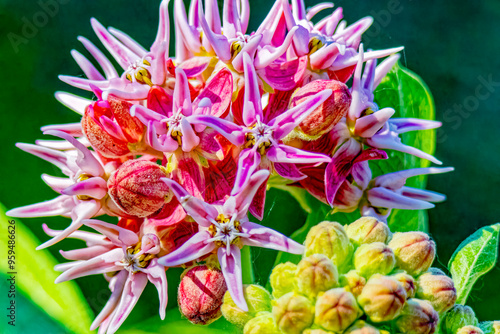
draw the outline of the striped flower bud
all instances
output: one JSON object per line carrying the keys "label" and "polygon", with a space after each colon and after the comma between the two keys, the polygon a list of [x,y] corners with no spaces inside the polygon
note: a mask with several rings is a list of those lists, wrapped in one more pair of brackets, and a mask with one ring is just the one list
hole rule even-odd
{"label": "striped flower bud", "polygon": [[411,298],[415,297],[417,286],[416,280],[411,276],[407,274],[404,272],[400,272],[389,276],[395,279],[401,283],[407,294],[407,298]]}
{"label": "striped flower bud", "polygon": [[285,294],[294,290],[294,280],[297,269],[297,265],[290,262],[282,263],[273,268],[270,277],[270,282],[272,289],[272,293],[273,297],[277,299]]}
{"label": "striped flower bud", "polygon": [[319,292],[326,291],[337,286],[338,284],[338,272],[336,267],[329,258],[322,254],[315,254],[301,260],[298,264],[295,279],[298,292],[305,295],[310,298],[315,298]]}
{"label": "striped flower bud", "polygon": [[368,244],[364,244],[359,247],[354,254],[354,265],[357,271],[363,276],[368,278],[374,274],[378,273],[384,275],[389,273],[394,269],[396,262],[393,252],[388,246],[381,242],[375,242]]}
{"label": "striped flower bud", "polygon": [[367,244],[375,242],[379,242],[386,243],[390,235],[390,231],[387,225],[373,217],[362,217],[347,226],[345,226],[345,230],[349,238],[355,247],[358,247],[362,244]]}
{"label": "striped flower bud", "polygon": [[197,266],[185,271],[182,276],[178,291],[178,302],[180,311],[191,323],[205,325],[211,323],[221,317],[221,307],[224,295],[227,289],[223,274],[220,270],[203,266]]}
{"label": "striped flower bud", "polygon": [[347,291],[351,292],[356,298],[360,295],[363,289],[366,284],[366,279],[360,275],[358,271],[354,270],[351,270],[345,274],[340,276],[339,282],[342,287]]}
{"label": "striped flower bud", "polygon": [[464,326],[457,331],[456,334],[484,334],[484,333],[480,328],[473,326]]}
{"label": "striped flower bud", "polygon": [[370,325],[364,321],[362,320],[357,320],[346,332],[345,330],[344,334],[380,334],[380,331],[376,328]]}
{"label": "striped flower bud", "polygon": [[221,310],[224,317],[230,322],[238,326],[243,328],[248,321],[256,316],[256,314],[260,312],[271,311],[271,296],[267,290],[260,286],[256,285],[244,285],[244,297],[247,303],[248,311],[246,312],[240,309],[235,303],[228,292],[225,293]]}
{"label": "striped flower bud", "polygon": [[431,334],[436,331],[439,318],[438,313],[434,310],[432,306],[428,301],[413,298],[408,300],[403,309],[401,316],[396,319],[395,324],[399,331],[406,334]]}
{"label": "striped flower bud", "polygon": [[335,332],[341,332],[348,328],[362,313],[357,304],[353,294],[341,288],[334,288],[318,296],[315,307],[315,313],[314,324],[324,329]]}
{"label": "striped flower bud", "polygon": [[428,270],[432,264],[434,260],[436,250],[436,246],[426,233],[420,232],[405,232],[403,233],[395,233],[388,245],[394,252],[396,259],[397,267],[404,270],[410,275],[415,276],[420,274]]}
{"label": "striped flower bud", "polygon": [[339,269],[351,259],[353,248],[345,231],[342,225],[336,222],[325,221],[311,228],[307,235],[305,242],[305,257],[314,254],[323,254],[330,258],[337,267]]}
{"label": "striped flower bud", "polygon": [[442,322],[442,327],[446,332],[448,334],[456,334],[459,329],[466,326],[478,326],[478,321],[472,308],[468,306],[459,305],[457,304],[452,307],[446,314]]}
{"label": "striped flower bud", "polygon": [[259,312],[256,317],[249,320],[244,327],[243,334],[280,334],[280,332],[275,321],[274,317],[271,312]]}
{"label": "striped flower bud", "polygon": [[311,325],[314,319],[314,308],[310,301],[305,297],[291,292],[286,294],[273,302],[273,308],[272,312],[276,320],[279,330],[287,334],[299,334]]}
{"label": "striped flower bud", "polygon": [[407,297],[406,292],[402,285],[396,280],[390,277],[378,275],[373,275],[368,281],[358,298],[358,302],[372,322],[383,322],[393,320],[401,313]]}
{"label": "striped flower bud", "polygon": [[424,299],[430,302],[435,310],[439,313],[445,312],[451,308],[454,305],[457,298],[457,293],[452,279],[444,274],[442,271],[436,268],[431,268],[429,271],[419,276],[417,282],[418,287],[416,295],[417,298]]}

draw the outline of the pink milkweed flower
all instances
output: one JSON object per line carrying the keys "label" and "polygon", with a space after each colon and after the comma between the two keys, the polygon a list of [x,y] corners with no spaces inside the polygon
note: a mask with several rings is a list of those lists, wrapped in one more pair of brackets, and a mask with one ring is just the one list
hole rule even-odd
{"label": "pink milkweed flower", "polygon": [[[175,71],[176,75],[176,81],[172,99],[162,90],[154,94],[162,94],[161,103],[155,103],[155,111],[140,105],[134,105],[130,111],[131,115],[136,117],[147,127],[146,136],[146,142],[154,149],[161,152],[174,153],[180,146],[183,152],[190,152],[205,142],[200,139],[200,135],[206,128],[201,125],[193,125],[188,116],[195,115],[211,115],[217,117],[226,114],[231,100],[232,86],[232,76],[227,69],[222,69],[211,79],[192,103],[189,88],[188,79],[185,73],[181,68],[177,67]],[[203,156],[205,149],[200,152]]]}
{"label": "pink milkweed flower", "polygon": [[432,191],[409,187],[405,186],[406,180],[410,177],[424,175],[438,174],[453,171],[454,167],[440,168],[431,167],[429,168],[415,168],[382,175],[375,178],[370,182],[370,185],[365,192],[366,196],[366,202],[362,203],[360,210],[363,215],[367,215],[374,216],[384,221],[386,221],[392,209],[416,210],[429,209],[434,207],[433,202],[441,202],[445,200],[446,196]]}
{"label": "pink milkweed flower", "polygon": [[168,267],[177,266],[200,258],[212,252],[216,251],[223,274],[229,291],[237,306],[246,311],[248,310],[243,294],[240,253],[240,248],[244,245],[269,248],[300,255],[303,251],[303,246],[273,230],[249,221],[247,216],[247,212],[255,194],[261,185],[265,182],[269,175],[268,171],[263,170],[254,173],[238,194],[228,197],[225,201],[209,204],[192,196],[177,183],[169,179],[164,179],[186,211],[199,225],[199,232],[176,250],[159,259],[159,263]]}
{"label": "pink milkweed flower", "polygon": [[93,153],[77,140],[68,134],[60,131],[52,130],[43,133],[56,136],[64,139],[70,143],[74,149],[66,151],[60,151],[37,145],[18,143],[16,146],[25,151],[43,159],[57,166],[67,178],[42,175],[43,180],[55,191],[62,195],[51,200],[10,210],[7,214],[13,217],[40,217],[61,215],[72,219],[71,224],[62,232],[50,240],[37,247],[37,249],[43,249],[60,241],[82,226],[83,220],[91,218],[102,213],[100,209],[111,211],[106,200],[107,190],[107,177],[117,166],[111,163],[104,166]]}
{"label": "pink milkweed flower", "polygon": [[80,41],[101,67],[105,76],[83,55],[75,50],[71,51],[72,55],[87,77],[87,79],[68,76],[60,76],[61,80],[75,87],[86,90],[92,90],[92,85],[104,91],[104,99],[107,100],[108,94],[131,100],[145,99],[151,85],[161,85],[165,82],[167,75],[166,62],[168,57],[169,31],[168,0],[163,0],[160,6],[160,21],[156,38],[149,51],[145,49],[131,37],[119,30],[114,28],[105,29],[96,19],[91,19],[92,26],[99,39],[116,61],[123,68],[124,72],[120,77],[110,61],[94,44],[84,37],[78,37]]}
{"label": "pink milkweed flower", "polygon": [[[279,175],[292,180],[298,180],[305,177],[294,164],[318,164],[324,162],[330,162],[330,158],[323,154],[305,151],[284,144],[281,140],[297,126],[312,112],[331,95],[332,91],[328,89],[318,93],[291,109],[266,122],[261,104],[261,97],[256,73],[250,58],[245,52],[244,56],[245,74],[245,86],[242,118],[244,125],[238,125],[230,121],[203,115],[194,115],[189,118],[191,122],[205,125],[213,128],[236,146],[241,148],[238,163],[238,169],[232,195],[239,193],[245,186],[253,173],[260,168],[276,171]],[[252,214],[261,220],[263,213],[263,195],[257,208],[251,209]]]}
{"label": "pink milkweed flower", "polygon": [[[56,265],[55,269],[64,272],[56,279],[55,283],[59,283],[88,275],[103,274],[110,281],[109,286],[112,293],[107,303],[92,324],[90,330],[94,330],[99,327],[99,334],[112,334],[116,332],[132,310],[149,281],[157,288],[160,302],[159,311],[161,319],[165,318],[168,295],[165,267],[159,264],[157,255],[160,251],[160,239],[154,234],[136,233],[118,226],[97,220],[83,220],[84,224],[99,232],[101,234],[81,231],[72,232],[68,237],[83,240],[88,244],[86,248],[67,251],[61,251],[61,255],[72,262]],[[57,235],[57,231],[51,230],[44,226],[46,233],[50,235]]]}

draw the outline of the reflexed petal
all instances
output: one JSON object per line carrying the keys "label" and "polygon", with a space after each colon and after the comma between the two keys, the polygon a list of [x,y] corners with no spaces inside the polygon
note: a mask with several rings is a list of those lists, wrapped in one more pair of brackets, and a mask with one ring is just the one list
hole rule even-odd
{"label": "reflexed petal", "polygon": [[111,34],[117,38],[122,44],[134,53],[141,57],[145,56],[145,55],[149,52],[131,37],[127,34],[120,30],[109,26],[108,30]]}
{"label": "reflexed petal", "polygon": [[275,163],[274,166],[275,171],[281,176],[288,179],[297,181],[303,179],[307,177],[305,174],[301,173],[299,169],[297,168],[295,164],[289,164]]}
{"label": "reflexed petal", "polygon": [[325,9],[332,8],[334,7],[333,3],[319,3],[319,4],[312,6],[314,7],[309,8],[307,12],[306,17],[307,20],[311,20],[316,14]]}
{"label": "reflexed petal", "polygon": [[206,241],[212,237],[207,231],[203,231],[197,233],[188,240],[177,249],[170,253],[158,259],[158,263],[166,267],[171,267],[178,266],[185,263],[198,259],[211,252],[215,249],[215,244],[212,242],[208,242]]}
{"label": "reflexed petal", "polygon": [[94,57],[101,67],[106,75],[106,79],[117,78],[118,74],[116,70],[112,64],[106,56],[91,42],[85,37],[79,36],[77,39],[80,41],[90,54]]}
{"label": "reflexed petal", "polygon": [[358,136],[362,137],[367,138],[371,137],[377,133],[390,118],[395,112],[395,110],[391,108],[384,108],[369,115],[364,116],[360,118],[356,121],[354,133]]}
{"label": "reflexed petal", "polygon": [[102,199],[107,193],[107,182],[100,177],[92,177],[86,180],[78,182],[62,190],[61,189],[61,193],[65,195],[82,195],[91,197],[97,199]]}
{"label": "reflexed petal", "polygon": [[26,217],[46,217],[62,215],[66,216],[70,213],[73,208],[77,204],[74,198],[71,196],[62,195],[48,201],[42,202],[21,207],[10,210],[6,212],[6,215],[10,217],[17,217],[21,218]]}
{"label": "reflexed petal", "polygon": [[228,69],[224,68],[217,72],[217,74],[211,78],[193,103],[193,110],[195,111],[198,107],[199,103],[205,98],[209,99],[211,103],[210,114],[217,117],[223,117],[228,109],[230,104],[233,91],[233,78],[231,73]]}
{"label": "reflexed petal", "polygon": [[455,169],[452,167],[442,168],[430,167],[428,168],[415,168],[391,173],[379,176],[374,179],[374,183],[376,186],[388,188],[394,190],[400,189],[405,184],[407,179],[414,176],[436,174],[444,173],[453,171]]}
{"label": "reflexed petal", "polygon": [[408,197],[415,199],[423,200],[424,201],[437,203],[438,202],[442,202],[446,200],[446,196],[442,194],[435,192],[427,190],[415,188],[407,187],[405,186],[401,188],[401,194]]}
{"label": "reflexed petal", "polygon": [[37,145],[21,143],[16,143],[16,147],[26,152],[36,156],[54,165],[60,169],[64,174],[69,176],[73,176],[74,171],[69,167],[67,162],[68,158],[66,153],[56,150],[51,149]]}
{"label": "reflexed petal", "polygon": [[269,228],[260,225],[252,222],[245,222],[242,226],[243,233],[249,234],[249,237],[243,239],[243,244],[251,246],[260,247],[282,251],[294,254],[302,254],[305,247],[282,234]]}
{"label": "reflexed petal", "polygon": [[331,158],[323,154],[315,153],[302,150],[289,146],[280,144],[282,145],[272,146],[267,152],[267,157],[270,161],[274,162],[283,163],[293,163],[306,164],[311,163],[313,164],[318,163],[325,162],[327,163],[331,161]]}
{"label": "reflexed petal", "polygon": [[400,57],[400,54],[394,54],[387,58],[383,61],[376,67],[373,85],[374,90],[379,85],[382,80],[393,67],[396,64]]}
{"label": "reflexed petal", "polygon": [[203,12],[202,6],[198,6],[200,23],[204,33],[203,36],[207,40],[214,51],[221,61],[229,61],[231,58],[231,47],[226,36],[228,36],[227,34],[225,35],[220,34],[218,31],[213,32],[207,21]]}
{"label": "reflexed petal", "polygon": [[109,251],[113,248],[113,245],[103,246],[105,245],[96,245],[80,249],[76,249],[67,251],[59,251],[62,256],[66,259],[71,260],[88,260],[105,253]]}
{"label": "reflexed petal", "polygon": [[434,207],[434,205],[428,202],[421,200],[411,198],[395,192],[386,188],[380,187],[369,189],[367,193],[367,198],[371,205],[375,207],[390,208],[413,210],[429,209]]}
{"label": "reflexed petal", "polygon": [[403,133],[411,131],[421,130],[434,129],[439,127],[443,124],[438,121],[427,120],[423,119],[409,118],[394,118],[389,121],[391,125],[395,127],[396,131],[399,133]]}
{"label": "reflexed petal", "polygon": [[234,195],[240,192],[246,185],[253,173],[256,171],[260,164],[261,160],[261,155],[255,151],[257,150],[253,149],[244,149],[240,154],[238,162],[238,168],[235,182],[234,187],[231,194]]}
{"label": "reflexed petal", "polygon": [[232,143],[237,146],[243,145],[245,140],[245,135],[242,131],[242,127],[230,121],[212,116],[206,115],[192,115],[187,118],[191,124],[201,124],[210,127],[214,129]]}
{"label": "reflexed petal", "polygon": [[71,54],[75,60],[86,76],[88,78],[92,80],[104,80],[104,77],[102,75],[88,59],[83,55],[79,52],[75,50],[71,50]]}
{"label": "reflexed petal", "polygon": [[230,252],[228,255],[226,247],[219,248],[217,252],[218,257],[228,290],[232,299],[239,308],[244,311],[249,311],[244,297],[242,281],[241,252],[237,246],[231,244],[230,248]]}
{"label": "reflexed petal", "polygon": [[41,131],[44,132],[49,130],[53,130],[65,132],[74,137],[82,137],[83,135],[81,123],[68,123],[66,124],[47,125],[42,127],[41,126]]}
{"label": "reflexed petal", "polygon": [[264,182],[268,179],[269,175],[269,171],[265,170],[260,170],[252,174],[248,181],[243,188],[239,193],[229,198],[224,205],[224,211],[228,210],[230,207],[234,207],[234,209],[238,214],[239,218],[240,217],[246,216],[246,212],[258,190]]}
{"label": "reflexed petal", "polygon": [[67,107],[71,109],[77,113],[83,116],[85,112],[86,107],[92,103],[92,100],[86,99],[70,93],[59,91],[55,93],[55,98],[61,103]]}
{"label": "reflexed petal", "polygon": [[125,247],[134,245],[139,242],[139,238],[136,233],[124,228],[118,226],[114,224],[107,223],[99,220],[92,219],[88,219],[81,222],[90,227],[104,235],[115,245],[121,247]]}
{"label": "reflexed petal", "polygon": [[168,5],[170,0],[162,0],[159,10],[159,22],[157,34],[154,42],[151,47],[151,52],[155,52],[158,47],[163,43],[169,46],[170,36],[170,27],[169,16]]}
{"label": "reflexed petal", "polygon": [[181,68],[177,67],[175,71],[176,75],[176,80],[174,89],[173,102],[173,111],[175,115],[180,109],[182,114],[185,116],[191,115],[192,111],[190,90],[189,89],[189,85],[187,77],[185,73]]}
{"label": "reflexed petal", "polygon": [[243,59],[245,78],[244,96],[243,117],[243,121],[246,126],[253,126],[258,118],[263,121],[263,116],[261,102],[261,96],[256,72],[254,66],[250,57],[247,53],[243,53]]}
{"label": "reflexed petal", "polygon": [[[86,245],[90,247],[95,245],[104,246],[110,246],[112,245],[109,240],[105,239],[107,238],[101,234],[94,233],[85,231],[81,231],[77,230],[70,234],[68,238],[80,239],[86,243]],[[49,228],[46,224],[42,224],[42,228],[47,235],[54,237],[62,232],[61,230],[53,230]]]}
{"label": "reflexed petal", "polygon": [[91,331],[95,330],[98,327],[104,325],[103,323],[110,314],[115,310],[116,306],[120,300],[122,295],[124,285],[128,278],[129,274],[127,270],[122,270],[115,276],[111,280],[115,281],[114,282],[111,296],[104,307],[95,319],[92,324],[90,328]]}
{"label": "reflexed petal", "polygon": [[151,260],[150,264],[143,272],[147,274],[147,277],[150,282],[154,284],[157,289],[159,297],[159,308],[160,318],[164,321],[168,298],[168,289],[167,280],[164,267],[158,264],[157,258]]}
{"label": "reflexed petal", "polygon": [[199,137],[196,134],[194,130],[189,122],[187,118],[183,117],[180,122],[180,126],[182,131],[182,149],[184,152],[188,152],[192,151],[195,147],[199,145],[200,141]]}

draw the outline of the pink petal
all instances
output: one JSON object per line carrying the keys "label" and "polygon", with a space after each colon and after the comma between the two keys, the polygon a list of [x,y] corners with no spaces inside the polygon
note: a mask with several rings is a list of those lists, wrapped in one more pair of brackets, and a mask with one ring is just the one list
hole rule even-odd
{"label": "pink petal", "polygon": [[180,126],[182,131],[182,148],[184,152],[188,152],[192,151],[195,147],[199,145],[200,141],[199,137],[196,134],[194,130],[189,122],[187,118],[183,117],[180,122]]}
{"label": "pink petal", "polygon": [[[210,46],[221,61],[225,62],[231,60],[231,46],[228,41],[228,36],[226,33],[223,35],[217,31],[213,31],[206,19],[203,13],[202,6],[198,6],[200,23],[204,33],[203,36],[204,40],[208,41],[209,46]],[[220,21],[216,23],[220,25]],[[207,14],[209,13],[207,10]]]}
{"label": "pink petal", "polygon": [[47,148],[37,145],[21,143],[16,143],[16,147],[26,152],[34,155],[54,165],[60,169],[64,174],[69,176],[73,174],[73,172],[67,164],[67,155],[63,152]]}
{"label": "pink petal", "polygon": [[187,77],[190,78],[198,77],[200,75],[206,70],[209,65],[212,58],[210,57],[195,57],[188,59],[177,66],[183,69]]}
{"label": "pink petal", "polygon": [[395,192],[386,188],[380,187],[369,189],[367,193],[367,198],[371,205],[375,207],[390,208],[404,209],[409,210],[414,210],[429,209],[434,207],[434,204],[421,200],[411,198]]}
{"label": "pink petal", "polygon": [[80,36],[79,35],[78,39],[88,51],[96,60],[99,64],[103,70],[105,74],[107,79],[116,78],[119,76],[116,70],[112,64],[108,59],[94,44],[84,37]]}
{"label": "pink petal", "polygon": [[228,290],[233,300],[238,307],[245,312],[248,311],[247,304],[244,297],[242,281],[241,260],[241,253],[239,248],[234,245],[230,245],[230,253],[227,253],[226,247],[220,247],[217,252],[218,257]]}
{"label": "pink petal", "polygon": [[104,77],[102,75],[88,59],[79,52],[75,50],[71,50],[71,54],[77,63],[84,73],[86,77],[92,80],[104,80]]}
{"label": "pink petal", "polygon": [[243,233],[247,233],[250,237],[242,239],[245,245],[260,247],[282,251],[294,254],[302,254],[304,251],[304,247],[300,244],[280,233],[264,226],[251,222],[245,222],[242,226]]}
{"label": "pink petal", "polygon": [[23,218],[24,217],[45,217],[62,215],[67,216],[69,213],[76,204],[74,198],[71,196],[62,195],[55,198],[51,200],[39,203],[29,205],[13,209],[6,212],[6,216]]}
{"label": "pink petal", "polygon": [[400,57],[400,54],[395,54],[390,56],[380,63],[376,68],[373,85],[373,88],[376,88],[380,84],[382,80],[388,73],[393,67],[396,64]]}
{"label": "pink petal", "polygon": [[173,112],[176,113],[180,110],[184,116],[188,116],[192,114],[191,98],[188,81],[187,77],[185,73],[181,68],[177,67],[175,71],[176,75],[176,79],[175,83],[173,99]]}
{"label": "pink petal", "polygon": [[238,33],[242,33],[241,23],[237,6],[237,0],[225,0],[223,7],[223,30],[225,35],[229,38],[234,38],[238,36]]}
{"label": "pink petal", "polygon": [[144,47],[137,42],[131,37],[127,34],[120,30],[109,26],[108,30],[111,34],[117,38],[124,46],[134,53],[140,57],[144,57],[148,52]]}
{"label": "pink petal", "polygon": [[93,331],[99,327],[103,328],[103,327],[107,328],[109,325],[109,317],[115,309],[121,297],[125,283],[128,279],[129,275],[128,271],[122,270],[115,276],[111,280],[114,282],[111,296],[107,302],[104,307],[95,319],[91,325],[90,330]]}
{"label": "pink petal", "polygon": [[315,5],[308,10],[306,15],[306,19],[310,21],[316,14],[325,9],[332,8],[334,7],[333,3],[320,3],[316,5]]}
{"label": "pink petal", "polygon": [[315,164],[316,163],[326,162],[327,163],[331,161],[331,158],[323,154],[305,151],[289,146],[280,144],[280,145],[271,146],[271,147],[267,152],[267,157],[271,162],[286,163]]}
{"label": "pink petal", "polygon": [[302,173],[301,173],[299,169],[297,168],[295,164],[288,164],[276,163],[273,165],[276,172],[281,176],[287,179],[293,180],[296,181],[301,180],[307,177],[308,176]]}
{"label": "pink petal", "polygon": [[187,192],[195,197],[199,198],[203,198],[202,193],[205,187],[204,181],[204,176],[201,164],[196,160],[194,158],[197,154],[176,153],[175,156],[178,162],[177,167],[172,173],[171,178],[174,179],[182,185]]}
{"label": "pink petal", "polygon": [[[108,247],[113,245],[106,238],[106,237],[100,234],[89,232],[76,230],[67,237],[70,238],[79,239],[85,242],[88,247],[97,246],[106,246]],[[46,234],[53,237],[61,233],[61,230],[53,230],[49,228],[46,224],[42,224],[43,229]]]}
{"label": "pink petal", "polygon": [[238,168],[235,182],[234,187],[231,194],[234,195],[240,192],[246,185],[252,175],[257,169],[260,164],[261,160],[261,155],[255,151],[257,150],[253,149],[244,149],[240,154],[238,162]]}
{"label": "pink petal", "polygon": [[244,98],[243,115],[243,121],[245,125],[249,127],[254,125],[258,118],[263,121],[263,116],[261,102],[261,96],[256,72],[251,59],[248,54],[244,53],[243,58],[245,78]]}
{"label": "pink petal", "polygon": [[212,242],[208,242],[206,241],[212,237],[207,231],[203,231],[197,233],[188,240],[181,246],[177,249],[170,253],[158,259],[158,263],[166,267],[172,267],[187,263],[202,257],[207,254],[211,252],[215,249],[215,244]]}
{"label": "pink petal", "polygon": [[42,178],[45,183],[55,191],[59,193],[65,188],[66,188],[74,184],[73,180],[68,178],[56,177],[45,174],[42,174]]}
{"label": "pink petal", "polygon": [[261,170],[254,173],[250,177],[248,181],[245,185],[243,189],[237,194],[232,196],[228,199],[224,205],[225,212],[230,213],[231,209],[235,210],[230,214],[237,213],[239,218],[246,216],[246,213],[255,195],[261,186],[269,177],[269,171],[265,170]]}
{"label": "pink petal", "polygon": [[75,137],[82,137],[83,135],[81,123],[69,123],[65,124],[49,125],[41,127],[41,131],[43,132],[51,130],[61,131],[67,133],[72,136]]}
{"label": "pink petal", "polygon": [[83,195],[91,197],[97,199],[102,199],[107,193],[107,182],[100,177],[92,177],[86,180],[78,182],[62,190],[61,193],[65,195]]}
{"label": "pink petal", "polygon": [[231,73],[228,69],[224,68],[217,72],[217,74],[211,78],[193,103],[193,110],[197,109],[199,104],[204,98],[208,98],[210,100],[211,104],[210,114],[217,117],[223,117],[228,109],[231,101],[233,90],[233,78]]}
{"label": "pink petal", "polygon": [[217,118],[213,116],[197,115],[193,115],[188,117],[188,121],[192,124],[201,124],[210,127],[214,129],[232,143],[237,146],[242,146],[245,141],[245,136],[242,131],[242,127],[230,121],[223,119]]}
{"label": "pink petal", "polygon": [[92,103],[92,100],[86,99],[70,93],[59,91],[55,93],[55,98],[61,103],[67,107],[71,109],[77,113],[83,116],[85,112],[86,107]]}
{"label": "pink petal", "polygon": [[135,245],[139,242],[139,238],[136,233],[124,228],[118,226],[113,224],[107,223],[103,221],[92,219],[88,219],[81,222],[84,224],[92,228],[102,234],[106,236],[111,242],[117,246],[122,247],[126,247]]}
{"label": "pink petal", "polygon": [[442,194],[435,192],[432,191],[415,188],[407,187],[405,186],[401,188],[401,194],[404,196],[424,201],[437,203],[438,202],[442,202],[446,200],[446,196]]}
{"label": "pink petal", "polygon": [[[253,197],[251,204],[248,210],[253,216],[259,220],[261,220],[264,218],[265,204],[267,189],[267,180],[265,180],[260,186],[257,191]],[[246,216],[246,211],[244,208],[239,214],[240,217]]]}
{"label": "pink petal", "polygon": [[271,64],[264,68],[265,77],[265,81],[273,88],[282,91],[288,91],[294,89],[296,86],[302,79],[306,69],[307,69],[307,57],[301,57],[293,60],[280,63],[276,62]]}
{"label": "pink petal", "polygon": [[374,179],[374,183],[376,186],[388,188],[394,190],[400,189],[405,184],[407,179],[411,177],[422,175],[438,174],[453,171],[454,169],[453,167],[443,168],[429,167],[431,168],[416,168],[405,170],[400,171],[379,176]]}
{"label": "pink petal", "polygon": [[159,22],[157,34],[154,42],[151,47],[151,51],[155,52],[155,51],[164,41],[166,45],[169,45],[170,37],[170,32],[169,13],[168,8],[169,0],[162,0],[159,11]]}
{"label": "pink petal", "polygon": [[154,284],[157,289],[159,297],[159,308],[160,318],[164,321],[168,298],[168,289],[167,280],[164,267],[158,264],[157,258],[151,260],[149,265],[143,272],[147,274],[147,277],[150,282]]}
{"label": "pink petal", "polygon": [[360,118],[356,121],[354,132],[357,136],[367,138],[371,137],[377,133],[390,118],[395,112],[395,110],[391,108],[384,108],[369,115],[364,116]]}

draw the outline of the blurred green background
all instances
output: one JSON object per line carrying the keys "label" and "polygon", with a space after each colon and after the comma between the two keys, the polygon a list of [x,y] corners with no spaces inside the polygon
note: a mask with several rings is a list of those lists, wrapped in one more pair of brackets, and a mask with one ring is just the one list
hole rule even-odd
{"label": "blurred green background", "polygon": [[[366,15],[374,16],[376,22],[364,36],[365,46],[376,49],[405,45],[401,63],[420,75],[430,88],[435,99],[437,119],[443,122],[442,131],[438,132],[437,157],[443,161],[445,166],[455,166],[456,172],[428,178],[428,188],[448,195],[448,200],[429,211],[430,231],[438,246],[438,262],[445,265],[459,243],[478,228],[500,221],[500,207],[498,200],[500,181],[500,138],[499,134],[500,116],[500,24],[500,2],[496,0],[471,1],[431,0],[410,1],[384,0],[356,1],[338,0],[335,4],[344,8],[344,17],[351,23]],[[54,194],[40,179],[41,173],[58,175],[56,168],[15,148],[15,142],[32,142],[42,137],[39,128],[44,125],[79,121],[78,116],[57,102],[52,94],[58,90],[70,91],[86,96],[90,95],[67,86],[57,79],[58,74],[83,75],[68,52],[73,48],[84,51],[75,37],[82,34],[99,45],[88,20],[95,15],[105,26],[113,26],[126,32],[146,47],[150,45],[155,37],[158,21],[157,14],[159,1],[95,1],[55,0],[59,5],[52,16],[39,16],[46,0],[34,1],[0,0],[0,66],[2,73],[0,96],[0,132],[2,140],[2,151],[0,200],[8,209],[53,198]],[[500,269],[498,265],[477,284],[468,302],[476,310],[479,320],[491,320],[499,318],[498,309]],[[108,294],[105,282],[100,276],[76,280],[86,294],[92,311],[99,311],[107,299]],[[143,303],[141,308],[134,311],[128,323],[140,321],[157,314],[157,305],[154,288],[149,287],[145,294],[155,302]],[[23,221],[40,240],[47,240],[40,227],[44,221],[53,227],[66,226],[67,220],[58,218],[24,219]],[[251,0],[251,18],[250,29],[254,29],[272,5],[272,1]],[[23,32],[23,26],[38,19],[39,27],[34,31]],[[62,241],[60,249],[75,248],[71,241]],[[58,247],[50,250],[59,260]],[[170,290],[174,296],[175,282],[170,281]],[[22,39],[13,42],[10,32]],[[287,198],[275,198],[285,206]],[[308,6],[318,2],[306,1]],[[170,306],[176,305],[171,297]]]}

